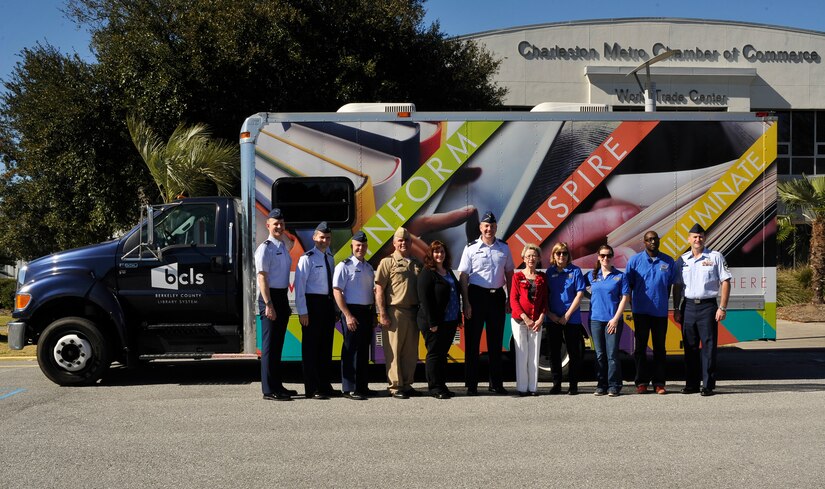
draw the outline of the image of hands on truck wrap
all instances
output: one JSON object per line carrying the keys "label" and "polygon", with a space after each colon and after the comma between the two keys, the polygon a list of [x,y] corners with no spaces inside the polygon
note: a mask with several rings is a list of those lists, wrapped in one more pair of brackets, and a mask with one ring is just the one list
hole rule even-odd
{"label": "image of hands on truck wrap", "polygon": [[[557,242],[567,242],[572,263],[586,271],[594,267],[599,246],[606,243],[615,250],[614,266],[623,270],[629,256],[644,250],[643,234],[652,229],[661,239],[660,251],[676,258],[688,249],[687,232],[696,222],[707,230],[706,245],[724,254],[732,276],[728,314],[719,325],[719,344],[776,338],[776,121],[771,117],[748,113],[570,111],[569,103],[562,111],[500,112],[416,112],[413,104],[351,104],[334,113],[258,113],[248,118],[240,128],[242,198],[196,197],[144,208],[142,221],[120,239],[54,254],[30,262],[21,270],[9,336],[10,349],[36,343],[38,364],[49,379],[61,385],[86,385],[99,381],[114,361],[130,368],[157,359],[259,358],[261,347],[254,250],[267,237],[266,218],[273,208],[281,209],[291,238],[292,278],[299,257],[313,248],[312,233],[322,220],[332,229],[331,251],[337,264],[351,256],[350,238],[362,230],[370,242],[366,258],[373,266],[392,253],[391,238],[399,226],[412,233],[412,256],[420,259],[434,239],[443,242],[457,262],[467,244],[479,238],[479,217],[490,211],[497,217],[498,239],[508,244],[518,269],[523,246],[533,242],[542,250],[540,269],[553,263],[552,248]],[[300,361],[302,333],[290,277],[289,298],[292,309],[282,353],[283,361]],[[670,307],[666,347],[670,354],[682,351],[681,331]],[[464,362],[464,329],[459,327],[449,351],[450,362]],[[629,306],[622,317],[629,330],[620,340],[621,351],[633,352],[633,316]],[[501,344],[489,345],[482,334],[480,351],[497,348],[510,352],[513,344],[508,318]],[[373,330],[369,361],[384,363],[380,331]],[[338,321],[330,357],[340,359],[343,325]],[[589,302],[580,304],[585,344],[589,348]],[[540,368],[546,379],[551,367],[543,346]],[[423,360],[426,350],[422,339],[418,353]]]}

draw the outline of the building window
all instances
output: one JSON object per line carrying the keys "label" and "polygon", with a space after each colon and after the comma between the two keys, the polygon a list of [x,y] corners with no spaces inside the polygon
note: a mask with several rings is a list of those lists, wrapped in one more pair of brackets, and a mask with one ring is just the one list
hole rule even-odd
{"label": "building window", "polygon": [[[790,175],[794,176],[809,175],[825,175],[825,111],[799,110],[797,111],[775,111],[778,121],[778,157],[777,162],[779,175]],[[756,108],[755,112],[763,111]]]}

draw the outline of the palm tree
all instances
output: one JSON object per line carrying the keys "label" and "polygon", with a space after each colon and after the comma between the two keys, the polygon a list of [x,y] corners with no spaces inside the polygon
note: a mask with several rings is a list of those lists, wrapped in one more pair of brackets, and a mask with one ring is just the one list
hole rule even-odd
{"label": "palm tree", "polygon": [[809,257],[809,263],[812,273],[811,281],[813,292],[812,303],[817,304],[823,304],[823,290],[825,290],[825,176],[808,178],[804,177],[777,183],[778,193],[780,198],[786,205],[789,211],[801,211],[803,215],[811,224],[811,233]]}
{"label": "palm tree", "polygon": [[207,126],[203,124],[196,124],[192,126],[179,125],[165,144],[146,123],[131,115],[127,119],[127,126],[134,144],[147,166],[165,202],[169,202],[183,195],[192,196],[207,195],[216,191],[218,195],[229,195],[239,174],[239,151],[237,147],[224,141],[213,140]]}

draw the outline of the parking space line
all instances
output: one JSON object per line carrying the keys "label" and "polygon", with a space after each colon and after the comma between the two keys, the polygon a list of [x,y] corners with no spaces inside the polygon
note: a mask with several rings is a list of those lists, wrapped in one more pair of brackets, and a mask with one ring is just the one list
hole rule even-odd
{"label": "parking space line", "polygon": [[1,400],[26,391],[26,389],[22,388],[18,388],[18,389],[2,394],[0,394],[0,400]]}

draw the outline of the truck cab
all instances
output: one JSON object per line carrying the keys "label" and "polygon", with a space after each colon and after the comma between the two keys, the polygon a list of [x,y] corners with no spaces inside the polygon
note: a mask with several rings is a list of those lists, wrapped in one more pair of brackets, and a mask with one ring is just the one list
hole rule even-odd
{"label": "truck cab", "polygon": [[233,198],[205,197],[178,200],[169,204],[148,207],[144,221],[117,240],[53,254],[31,262],[20,272],[13,322],[9,324],[10,347],[37,344],[38,363],[48,379],[62,385],[95,383],[114,360],[130,367],[140,360],[172,358],[208,358],[216,354],[241,352],[243,343],[240,252],[239,239],[240,203]]}

